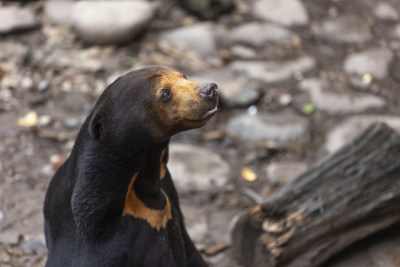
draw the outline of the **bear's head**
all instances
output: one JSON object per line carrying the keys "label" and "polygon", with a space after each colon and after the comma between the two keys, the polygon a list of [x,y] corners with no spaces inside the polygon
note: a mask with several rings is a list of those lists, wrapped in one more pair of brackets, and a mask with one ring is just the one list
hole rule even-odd
{"label": "bear's head", "polygon": [[213,83],[202,83],[191,81],[178,72],[158,67],[152,67],[133,71],[117,79],[103,93],[89,118],[89,133],[93,140],[102,140],[114,143],[119,141],[124,142],[130,138],[135,138],[144,142],[160,143],[179,132],[203,126],[218,110],[218,100],[217,85]]}

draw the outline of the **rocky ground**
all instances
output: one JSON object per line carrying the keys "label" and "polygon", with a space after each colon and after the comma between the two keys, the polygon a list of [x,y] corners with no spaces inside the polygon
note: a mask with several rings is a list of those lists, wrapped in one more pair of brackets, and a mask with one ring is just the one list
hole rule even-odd
{"label": "rocky ground", "polygon": [[[179,70],[193,80],[215,82],[219,85],[222,110],[204,128],[179,134],[172,142],[170,168],[181,196],[189,232],[212,266],[240,266],[232,258],[229,248],[229,225],[236,214],[249,208],[339,149],[374,121],[383,121],[400,132],[400,3],[395,0],[376,1],[372,0],[309,0],[252,0],[218,1],[208,7],[181,6],[182,1],[153,0],[106,4],[95,2],[77,4],[73,1],[37,1],[28,3],[0,2],[0,262],[0,266],[43,266],[46,255],[43,231],[42,206],[45,190],[54,171],[68,155],[80,126],[97,98],[108,84],[127,71],[149,65],[160,65]],[[332,261],[329,266],[400,266],[400,232],[392,229],[355,247]]]}

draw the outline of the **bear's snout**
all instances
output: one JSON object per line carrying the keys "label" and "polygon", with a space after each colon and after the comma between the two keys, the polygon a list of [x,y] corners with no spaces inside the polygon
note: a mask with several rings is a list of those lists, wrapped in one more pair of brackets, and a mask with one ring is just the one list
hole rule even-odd
{"label": "bear's snout", "polygon": [[205,83],[201,85],[200,90],[200,95],[205,99],[209,100],[216,101],[218,96],[218,91],[217,93],[218,86],[214,83]]}

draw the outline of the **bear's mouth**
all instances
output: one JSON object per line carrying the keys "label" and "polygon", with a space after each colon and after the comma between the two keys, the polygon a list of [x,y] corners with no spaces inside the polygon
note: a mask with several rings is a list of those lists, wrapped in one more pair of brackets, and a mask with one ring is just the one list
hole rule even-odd
{"label": "bear's mouth", "polygon": [[207,119],[215,114],[219,109],[218,105],[216,104],[213,108],[207,111],[203,116],[201,120],[203,120]]}

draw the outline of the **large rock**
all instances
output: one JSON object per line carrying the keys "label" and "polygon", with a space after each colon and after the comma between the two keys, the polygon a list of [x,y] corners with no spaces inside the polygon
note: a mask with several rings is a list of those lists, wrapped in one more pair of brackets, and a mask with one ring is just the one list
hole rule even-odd
{"label": "large rock", "polygon": [[360,75],[369,74],[373,76],[373,78],[380,79],[384,79],[388,74],[389,65],[393,59],[393,55],[391,51],[385,48],[371,48],[364,51],[350,55],[346,59],[344,63],[344,69],[347,73],[352,74]]}
{"label": "large rock", "polygon": [[177,143],[171,143],[169,149],[169,160],[168,167],[170,171],[177,189],[180,193],[201,192],[208,192],[212,189],[223,189],[230,177],[230,165],[217,154],[207,149],[187,144]]}
{"label": "large rock", "polygon": [[260,18],[273,22],[287,26],[300,26],[308,24],[309,18],[307,11],[304,6],[300,0],[259,0],[254,3],[253,8],[254,14]]}
{"label": "large rock", "polygon": [[366,42],[372,39],[372,35],[367,25],[362,21],[356,17],[350,16],[346,16],[333,19],[328,19],[324,21],[320,27],[313,28],[313,33],[317,36],[334,42],[347,44],[350,43],[361,43]]}
{"label": "large rock", "polygon": [[[361,112],[373,108],[381,108],[385,106],[386,102],[383,98],[365,93],[343,92],[343,89],[338,92],[336,92],[329,89],[338,86],[337,82],[332,84],[322,79],[305,79],[300,84],[301,89],[308,92],[312,102],[318,109],[332,113],[342,113]],[[346,85],[342,83],[338,85],[345,87]]]}
{"label": "large rock", "polygon": [[133,38],[144,29],[152,18],[154,13],[154,9],[152,5],[145,1],[78,1],[75,5],[72,11],[71,18],[73,28],[81,39],[88,43],[104,45],[105,44],[116,44],[125,42]]}
{"label": "large rock", "polygon": [[24,30],[32,29],[38,26],[38,22],[35,18],[34,14],[30,10],[25,8],[21,8],[14,6],[9,6],[1,7],[0,5],[0,34],[6,34]]}
{"label": "large rock", "polygon": [[349,143],[362,132],[374,123],[382,122],[387,124],[387,125],[395,130],[400,133],[400,116],[391,116],[369,115],[361,115],[359,116],[353,116],[347,119],[338,125],[328,134],[325,146],[325,150],[330,154],[335,152]]}
{"label": "large rock", "polygon": [[374,14],[376,17],[382,20],[394,20],[394,21],[399,19],[399,14],[394,7],[387,3],[381,2],[380,3],[379,2],[375,8],[374,13]]}
{"label": "large rock", "polygon": [[283,114],[275,115],[263,113],[264,114],[251,115],[245,114],[233,117],[228,121],[227,130],[226,128],[227,134],[241,141],[244,141],[246,145],[258,147],[273,146],[279,148],[287,148],[292,145],[307,142],[309,138],[308,129],[308,121],[304,118],[289,114]]}
{"label": "large rock", "polygon": [[264,23],[252,22],[250,23],[242,24],[232,29],[231,34],[233,41],[239,43],[260,47],[267,43],[275,43],[279,44],[290,40],[293,35],[291,31],[284,27],[280,26],[270,23]]}
{"label": "large rock", "polygon": [[268,83],[276,83],[284,81],[293,77],[297,73],[304,73],[314,69],[316,64],[314,59],[308,56],[304,56],[292,61],[281,62],[269,61],[234,61],[230,66],[233,72],[245,73],[249,78]]}
{"label": "large rock", "polygon": [[214,81],[218,86],[219,95],[224,106],[231,107],[245,107],[250,105],[254,103],[259,99],[261,95],[259,91],[257,90],[257,86],[252,82],[248,78],[241,75],[232,75],[230,71],[226,69],[222,69],[220,70],[207,73],[200,77],[194,77],[193,79],[200,82],[207,82]]}
{"label": "large rock", "polygon": [[176,48],[182,51],[193,51],[199,55],[203,57],[210,58],[217,56],[219,53],[216,41],[215,26],[211,23],[202,23],[191,26],[188,26],[168,31],[161,33],[158,37],[158,41],[165,42],[171,46]]}
{"label": "large rock", "polygon": [[70,0],[68,1],[62,0],[58,0],[56,1],[45,1],[44,4],[44,13],[51,23],[59,25],[69,25],[71,22],[71,13],[73,8],[75,4],[75,2]]}

